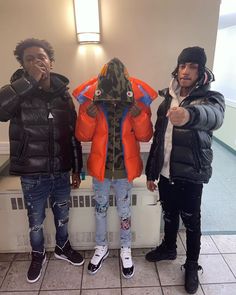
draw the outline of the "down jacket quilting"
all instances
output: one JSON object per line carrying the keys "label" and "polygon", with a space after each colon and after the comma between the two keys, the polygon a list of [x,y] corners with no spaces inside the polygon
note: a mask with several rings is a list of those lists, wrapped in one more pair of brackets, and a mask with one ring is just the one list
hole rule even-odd
{"label": "down jacket quilting", "polygon": [[[170,175],[169,177],[171,181],[176,179],[188,181],[196,183],[207,183],[212,175],[212,169],[211,165],[213,157],[212,149],[211,148],[213,131],[219,128],[223,122],[225,105],[223,96],[218,92],[210,90],[210,84],[211,80],[209,79],[207,83],[195,88],[179,105],[186,108],[190,114],[190,121],[183,126],[179,127],[173,126],[172,143],[172,148],[170,158]],[[166,115],[171,103],[172,98],[167,87],[158,94],[164,98],[157,111],[157,120],[155,126],[155,130],[150,152],[146,167],[146,175],[148,180],[155,180],[159,179],[160,173],[163,165],[164,157],[164,137],[168,122]],[[207,73],[210,78],[211,74]]]}
{"label": "down jacket quilting", "polygon": [[39,88],[37,83],[32,77],[26,76],[22,70],[18,70],[13,76],[11,83],[0,90],[0,121],[6,121],[10,120],[9,134],[10,142],[10,173],[17,175],[46,174],[64,172],[73,169],[74,172],[80,172],[82,165],[82,159],[81,144],[75,138],[74,134],[76,118],[76,113],[72,99],[67,90],[68,79],[62,75],[51,73],[51,81],[52,89],[50,92],[46,92]]}

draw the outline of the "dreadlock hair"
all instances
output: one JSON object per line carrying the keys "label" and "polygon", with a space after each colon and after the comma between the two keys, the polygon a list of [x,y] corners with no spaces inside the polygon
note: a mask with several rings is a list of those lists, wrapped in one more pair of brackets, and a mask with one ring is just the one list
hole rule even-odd
{"label": "dreadlock hair", "polygon": [[44,49],[48,56],[51,62],[55,60],[54,57],[54,50],[50,43],[45,40],[41,40],[34,38],[29,38],[19,42],[16,47],[14,51],[14,55],[19,63],[22,65],[23,65],[23,58],[24,50],[30,47],[39,47]]}

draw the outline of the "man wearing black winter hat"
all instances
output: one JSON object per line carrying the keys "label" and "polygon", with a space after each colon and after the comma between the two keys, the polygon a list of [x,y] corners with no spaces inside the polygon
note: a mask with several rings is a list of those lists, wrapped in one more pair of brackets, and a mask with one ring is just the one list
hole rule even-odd
{"label": "man wearing black winter hat", "polygon": [[[198,263],[200,250],[201,228],[201,200],[203,183],[208,183],[212,173],[211,163],[213,156],[211,146],[213,131],[219,128],[223,122],[225,105],[224,98],[220,93],[210,90],[210,83],[215,80],[212,72],[205,66],[207,58],[203,48],[195,46],[183,49],[178,58],[176,68],[172,74],[173,78],[169,87],[159,92],[164,99],[157,111],[157,120],[152,144],[146,167],[147,187],[152,192],[158,187],[164,217],[164,237],[162,243],[146,255],[146,259],[151,262],[177,259],[176,243],[180,215],[186,228],[186,261],[184,265],[185,271],[185,289],[189,294],[193,294],[197,291],[199,283],[198,276],[198,270],[202,268]],[[157,179],[159,184],[154,184]]]}

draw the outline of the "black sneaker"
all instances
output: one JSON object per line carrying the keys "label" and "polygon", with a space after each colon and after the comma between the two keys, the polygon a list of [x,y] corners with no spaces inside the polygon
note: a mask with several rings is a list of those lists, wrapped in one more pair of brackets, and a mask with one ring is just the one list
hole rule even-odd
{"label": "black sneaker", "polygon": [[200,270],[202,270],[202,268],[197,262],[193,261],[186,261],[186,262],[183,266],[185,269],[185,289],[187,293],[191,294],[195,294],[197,291],[199,285],[198,272]]}
{"label": "black sneaker", "polygon": [[88,265],[88,273],[90,274],[94,274],[101,268],[103,260],[109,255],[109,251],[108,246],[101,246],[97,245],[95,248],[95,252],[91,260]]}
{"label": "black sneaker", "polygon": [[147,261],[152,262],[154,262],[164,260],[172,260],[176,259],[177,255],[176,246],[172,249],[167,248],[167,247],[164,240],[163,239],[162,243],[153,250],[147,253],[145,257]]}
{"label": "black sneaker", "polygon": [[79,266],[83,264],[84,262],[84,260],[81,254],[76,251],[72,249],[69,241],[68,240],[62,248],[57,245],[56,245],[54,253],[54,256],[59,259],[65,260],[67,261],[73,265]]}
{"label": "black sneaker", "polygon": [[131,249],[128,247],[122,247],[120,252],[120,256],[122,264],[122,273],[123,277],[128,279],[132,277],[134,274],[135,270],[134,265],[132,259],[131,253]]}
{"label": "black sneaker", "polygon": [[32,251],[32,259],[27,275],[27,280],[29,283],[33,283],[39,280],[42,271],[42,267],[46,260],[46,255],[44,250],[44,253],[36,252],[37,251]]}

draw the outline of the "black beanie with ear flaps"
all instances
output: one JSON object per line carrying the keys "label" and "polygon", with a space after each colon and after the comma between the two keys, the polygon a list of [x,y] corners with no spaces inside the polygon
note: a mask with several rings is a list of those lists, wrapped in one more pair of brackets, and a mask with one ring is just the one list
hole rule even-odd
{"label": "black beanie with ear flaps", "polygon": [[195,63],[199,65],[199,77],[200,79],[204,72],[207,59],[204,48],[198,47],[199,46],[195,46],[191,47],[188,47],[182,50],[182,51],[178,57],[177,62],[177,66],[175,70],[173,71],[172,75],[175,77],[177,74],[179,65],[181,64],[190,63]]}
{"label": "black beanie with ear flaps", "polygon": [[178,65],[181,64],[187,63],[189,62],[198,64],[201,67],[205,67],[207,59],[206,56],[204,49],[200,47],[196,46],[194,47],[190,47],[183,49],[178,58]]}

